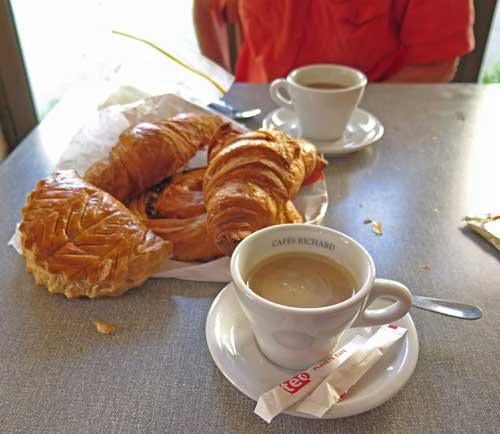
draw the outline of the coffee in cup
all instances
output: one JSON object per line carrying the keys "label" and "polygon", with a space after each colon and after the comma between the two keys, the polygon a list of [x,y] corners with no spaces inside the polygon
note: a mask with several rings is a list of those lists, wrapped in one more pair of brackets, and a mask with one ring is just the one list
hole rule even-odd
{"label": "coffee in cup", "polygon": [[316,89],[342,89],[348,87],[342,84],[331,82],[306,82],[302,84],[304,85],[304,86]]}
{"label": "coffee in cup", "polygon": [[333,305],[341,302],[351,297],[355,291],[357,286],[354,277],[346,268],[327,257],[312,253],[293,252],[280,254],[267,258],[256,265],[248,274],[246,278],[246,285],[258,295],[272,302],[291,307],[312,308]]}

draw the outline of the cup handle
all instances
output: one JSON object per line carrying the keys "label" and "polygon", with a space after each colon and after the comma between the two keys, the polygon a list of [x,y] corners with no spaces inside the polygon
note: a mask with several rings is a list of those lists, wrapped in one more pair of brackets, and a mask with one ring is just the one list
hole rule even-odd
{"label": "cup handle", "polygon": [[286,79],[280,78],[275,80],[271,83],[270,90],[270,95],[273,101],[280,106],[293,111],[293,102],[289,99],[283,96],[282,90],[288,91],[288,83]]}
{"label": "cup handle", "polygon": [[[364,309],[355,321],[352,327],[368,327],[387,324],[399,319],[409,312],[412,304],[412,296],[408,288],[399,282],[383,279],[375,279],[371,292]],[[381,297],[388,298],[395,301],[390,306],[378,309],[368,309],[367,307],[376,299]]]}

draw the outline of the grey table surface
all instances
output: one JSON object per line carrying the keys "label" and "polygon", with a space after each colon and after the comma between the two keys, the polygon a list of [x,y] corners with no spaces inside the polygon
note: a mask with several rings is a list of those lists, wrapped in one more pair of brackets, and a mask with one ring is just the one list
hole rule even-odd
{"label": "grey table surface", "polygon": [[[412,313],[420,338],[420,357],[412,378],[398,394],[382,406],[364,414],[340,420],[316,421],[279,416],[269,426],[253,414],[255,403],[235,389],[216,368],[206,346],[204,328],[207,311],[223,284],[155,279],[117,299],[69,300],[35,286],[32,277],[24,271],[24,261],[6,244],[19,218],[24,199],[38,179],[50,173],[69,138],[83,121],[83,103],[68,102],[60,106],[31,133],[0,168],[0,241],[3,246],[0,264],[0,433],[10,433],[288,433],[500,433],[500,254],[484,240],[461,227],[461,219],[467,213],[500,209],[500,143],[497,132],[500,125],[500,86],[457,85],[370,85],[360,106],[376,114],[386,127],[383,139],[359,153],[331,160],[326,172],[330,201],[324,225],[341,230],[358,240],[372,253],[380,276],[400,280],[418,294],[455,299],[483,306],[484,318],[472,323],[413,309]],[[227,98],[239,106],[263,106],[265,113],[274,108],[264,86],[241,85],[232,88]],[[120,327],[114,337],[97,334],[92,320],[105,320]],[[363,221],[367,218],[379,220],[384,224],[384,235],[378,238]],[[432,270],[421,271],[422,264],[431,264]],[[248,124],[256,128],[260,119]]]}

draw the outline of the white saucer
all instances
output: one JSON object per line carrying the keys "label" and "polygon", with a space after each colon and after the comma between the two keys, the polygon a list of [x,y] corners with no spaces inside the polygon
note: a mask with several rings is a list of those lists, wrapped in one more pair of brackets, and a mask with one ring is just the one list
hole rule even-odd
{"label": "white saucer", "polygon": [[[357,108],[354,112],[346,128],[343,138],[333,141],[320,141],[312,139],[307,139],[315,144],[319,151],[327,155],[341,155],[357,151],[373,143],[381,138],[384,132],[384,128],[380,121],[372,114],[364,110]],[[294,112],[283,108],[280,108],[273,111],[266,116],[263,122],[263,127],[268,128],[273,126],[282,130],[293,137],[301,137],[301,129],[296,116]]]}
{"label": "white saucer", "polygon": [[[293,375],[293,371],[286,370],[270,362],[260,351],[257,345],[249,323],[241,309],[232,285],[228,284],[219,294],[214,301],[208,313],[206,325],[206,337],[210,353],[217,367],[234,386],[247,396],[256,401],[260,395]],[[413,372],[417,362],[419,347],[417,334],[412,318],[409,314],[395,323],[409,330],[402,341],[398,343],[353,387],[348,396],[329,411],[323,418],[325,419],[352,416],[372,409],[384,403],[399,391],[409,379]],[[378,328],[349,329],[341,341],[340,346],[352,339],[355,334],[372,335]],[[305,414],[295,411],[292,406],[285,414],[301,417],[311,417]]]}

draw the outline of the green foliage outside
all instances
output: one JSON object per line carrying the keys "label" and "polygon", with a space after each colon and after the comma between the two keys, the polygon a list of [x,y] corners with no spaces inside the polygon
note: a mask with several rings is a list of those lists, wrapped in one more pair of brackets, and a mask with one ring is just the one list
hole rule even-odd
{"label": "green foliage outside", "polygon": [[493,83],[500,83],[500,62],[498,62],[490,67],[487,71],[484,72],[482,79],[482,83],[488,84]]}

